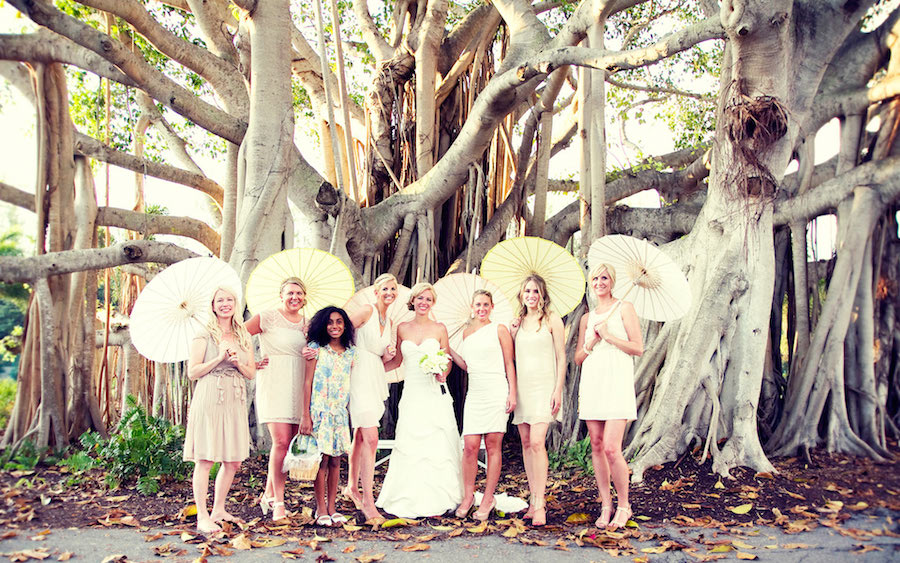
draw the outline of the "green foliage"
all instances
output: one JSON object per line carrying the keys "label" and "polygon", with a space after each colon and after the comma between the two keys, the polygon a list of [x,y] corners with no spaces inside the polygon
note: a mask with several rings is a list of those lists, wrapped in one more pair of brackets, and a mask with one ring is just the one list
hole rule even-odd
{"label": "green foliage", "polygon": [[[93,466],[102,467],[106,472],[104,479],[109,488],[116,488],[124,481],[137,478],[136,489],[144,495],[155,494],[159,488],[159,482],[164,476],[183,481],[190,468],[190,464],[182,461],[182,451],[184,439],[184,428],[148,414],[133,396],[128,396],[126,413],[111,436],[105,440],[96,432],[87,432],[79,438],[85,454],[93,460]],[[74,466],[88,467],[83,459],[73,460],[74,455],[69,458]]]}
{"label": "green foliage", "polygon": [[[5,378],[0,380],[0,428],[5,428],[14,405],[17,387],[17,383],[14,379]],[[0,341],[1,346],[3,341]]]}
{"label": "green foliage", "polygon": [[591,451],[590,436],[586,437],[568,446],[564,452],[549,452],[550,468],[555,471],[563,469],[579,469],[588,474],[593,474],[593,469]]}
{"label": "green foliage", "polygon": [[41,459],[41,453],[29,439],[21,443],[17,448],[6,448],[0,455],[0,465],[4,470],[11,471],[28,471],[32,470],[37,466]]}

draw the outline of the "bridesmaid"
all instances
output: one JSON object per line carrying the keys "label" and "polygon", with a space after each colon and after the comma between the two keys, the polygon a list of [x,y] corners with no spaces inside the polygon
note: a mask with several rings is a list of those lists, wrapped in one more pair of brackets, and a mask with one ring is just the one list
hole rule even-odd
{"label": "bridesmaid", "polygon": [[[643,355],[643,345],[639,322],[633,304],[612,298],[612,291],[615,285],[616,273],[612,266],[600,263],[591,270],[589,280],[597,301],[595,309],[581,319],[575,360],[582,368],[579,392],[579,418],[586,421],[592,449],[592,461],[601,501],[601,513],[595,524],[599,528],[616,529],[626,525],[633,512],[629,503],[628,468],[622,450],[622,445],[626,422],[636,419],[636,403],[633,374],[634,357]],[[612,502],[610,491],[610,476],[615,486],[618,504],[611,522]]]}
{"label": "bridesmaid", "polygon": [[[220,288],[215,291],[211,303],[213,315],[205,330],[193,339],[190,351],[188,374],[190,380],[197,381],[189,409],[183,455],[183,460],[195,462],[192,482],[197,514],[197,531],[206,534],[222,530],[216,522],[236,520],[225,509],[225,502],[235,474],[241,462],[249,456],[249,432],[245,385],[242,378],[252,379],[256,371],[252,353],[252,342],[250,334],[234,314],[237,308],[237,298],[229,289]],[[216,476],[213,509],[211,515],[207,510],[207,495],[210,470],[214,462],[221,462],[221,467]]]}
{"label": "bridesmaid", "polygon": [[259,504],[264,516],[271,510],[273,519],[277,520],[287,517],[284,502],[285,474],[283,470],[283,461],[291,439],[297,432],[302,417],[301,408],[303,392],[305,361],[300,353],[306,346],[307,321],[301,311],[305,304],[306,292],[304,284],[299,278],[289,277],[282,282],[280,290],[282,306],[277,309],[264,311],[252,317],[246,325],[251,335],[260,335],[260,346],[263,359],[259,364],[260,376],[256,388],[256,405],[258,422],[267,426],[272,441],[265,489],[260,497]]}
{"label": "bridesmaid", "polygon": [[550,299],[544,279],[535,273],[524,279],[519,295],[519,309],[517,318],[512,322],[512,334],[515,344],[516,369],[518,381],[518,398],[513,421],[518,429],[522,446],[524,464],[531,494],[529,508],[523,518],[532,519],[532,525],[541,526],[546,523],[545,492],[549,461],[545,445],[546,435],[550,422],[559,417],[566,373],[564,325],[560,317],[549,309]]}
{"label": "bridesmaid", "polygon": [[[375,458],[378,441],[378,429],[385,410],[384,402],[388,396],[388,385],[385,378],[384,362],[392,360],[396,352],[393,342],[393,326],[387,315],[388,308],[396,299],[398,292],[397,280],[392,274],[386,273],[375,279],[374,286],[376,304],[360,308],[349,318],[356,330],[357,348],[357,357],[350,380],[350,417],[354,432],[352,452],[349,458],[348,485],[342,492],[353,501],[357,509],[361,509],[367,520],[378,519],[383,517],[376,507],[373,493]],[[361,480],[362,496],[357,488]]]}
{"label": "bridesmaid", "polygon": [[450,350],[455,363],[468,373],[468,388],[464,405],[463,422],[463,432],[464,444],[462,466],[464,489],[463,501],[456,510],[456,517],[465,518],[473,506],[478,453],[483,436],[487,454],[487,464],[485,490],[479,509],[473,514],[475,519],[485,521],[496,505],[494,494],[500,475],[502,462],[501,453],[502,438],[506,430],[509,415],[516,407],[516,372],[514,362],[512,337],[505,325],[491,322],[490,315],[494,306],[491,292],[479,288],[474,293],[472,303],[472,319],[463,332],[463,340],[458,353]]}

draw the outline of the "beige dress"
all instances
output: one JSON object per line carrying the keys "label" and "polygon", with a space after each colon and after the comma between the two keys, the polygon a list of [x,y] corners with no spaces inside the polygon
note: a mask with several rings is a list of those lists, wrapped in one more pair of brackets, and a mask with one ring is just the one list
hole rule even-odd
{"label": "beige dress", "polygon": [[[557,379],[557,367],[555,349],[549,324],[545,319],[536,330],[531,327],[520,326],[515,336],[515,348],[517,383],[517,403],[514,413],[513,424],[535,424],[552,422],[551,400]],[[557,420],[561,420],[562,409],[557,413]]]}
{"label": "beige dress", "polygon": [[[189,409],[183,454],[184,461],[240,462],[248,457],[250,440],[246,391],[244,378],[236,368],[226,359],[197,381]],[[207,332],[195,338],[207,341],[203,363],[218,356],[219,347]],[[240,361],[246,363],[250,357],[250,352],[240,350]]]}
{"label": "beige dress", "polygon": [[[636,402],[634,386],[634,358],[603,339],[595,344],[591,352],[582,364],[581,377],[579,388],[579,418],[583,420],[636,420]],[[591,310],[587,323],[587,329],[591,330],[598,323],[606,320],[609,333],[616,337],[627,340],[627,335],[621,313],[621,307],[612,306],[609,311],[599,314]]]}
{"label": "beige dress", "polygon": [[257,372],[256,397],[257,416],[260,423],[277,422],[295,424],[299,424],[301,420],[301,409],[305,371],[305,361],[301,354],[302,349],[306,346],[305,321],[294,323],[285,318],[279,310],[270,310],[260,313],[260,346],[262,356],[268,358],[268,365]]}

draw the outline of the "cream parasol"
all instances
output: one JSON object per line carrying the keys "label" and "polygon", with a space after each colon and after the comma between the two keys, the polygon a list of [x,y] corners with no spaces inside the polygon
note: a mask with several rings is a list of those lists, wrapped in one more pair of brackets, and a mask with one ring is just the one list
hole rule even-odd
{"label": "cream parasol", "polygon": [[268,257],[257,265],[248,278],[246,292],[247,305],[253,314],[257,314],[265,310],[276,309],[281,306],[280,290],[282,282],[289,277],[298,277],[303,283],[306,290],[306,303],[301,312],[308,318],[320,309],[328,305],[343,306],[354,293],[354,283],[350,271],[342,261],[328,252],[312,248],[296,248],[282,251]]}
{"label": "cream parasol", "polygon": [[[409,310],[406,305],[410,294],[410,288],[399,284],[396,298],[387,310],[387,317],[391,320],[392,330],[391,344],[396,344],[397,324],[414,318],[414,312]],[[375,286],[371,285],[357,291],[353,296],[343,307],[350,316],[363,306],[376,303]],[[386,373],[387,383],[395,383],[403,380],[402,371],[397,368]]]}
{"label": "cream parasol", "polygon": [[490,320],[508,325],[514,315],[512,305],[497,285],[475,274],[461,273],[447,275],[434,284],[437,295],[437,300],[431,311],[437,321],[446,324],[451,348],[458,350],[463,340],[463,332],[471,316],[471,305],[473,294],[476,289],[485,289],[492,293],[494,308]]}
{"label": "cream parasol", "polygon": [[539,274],[546,282],[550,299],[550,309],[561,316],[570,312],[581,302],[585,288],[585,278],[581,267],[576,259],[562,247],[548,240],[536,237],[518,237],[498,243],[487,254],[481,263],[481,275],[498,285],[512,302],[517,304],[519,291],[525,278],[532,274]]}
{"label": "cream parasol", "polygon": [[597,240],[591,245],[588,255],[588,259],[591,269],[598,264],[605,263],[611,265],[616,271],[616,284],[612,292],[614,297],[631,302],[638,316],[647,320],[664,321],[678,319],[686,313],[691,304],[691,289],[679,266],[655,246],[646,241],[623,235],[607,235]]}
{"label": "cream parasol", "polygon": [[[130,336],[135,348],[148,359],[159,362],[176,362],[188,359],[192,337],[203,329],[212,315],[211,304],[214,291],[219,287],[228,287],[239,300],[241,293],[240,277],[228,264],[214,257],[197,257],[178,262],[164,269],[148,283],[138,296],[130,316]],[[236,303],[235,314],[240,314],[240,305]]]}

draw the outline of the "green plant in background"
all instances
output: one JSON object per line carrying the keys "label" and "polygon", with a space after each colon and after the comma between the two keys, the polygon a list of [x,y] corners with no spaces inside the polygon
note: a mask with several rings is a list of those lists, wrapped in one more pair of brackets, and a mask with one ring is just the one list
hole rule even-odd
{"label": "green plant in background", "polygon": [[562,469],[580,469],[589,475],[593,475],[593,469],[591,451],[590,436],[586,437],[568,446],[564,452],[549,452],[550,468],[555,471]]}
{"label": "green plant in background", "polygon": [[105,482],[111,488],[115,488],[128,479],[137,478],[136,489],[144,495],[155,494],[159,489],[160,480],[165,477],[181,481],[185,478],[191,466],[182,460],[184,428],[148,414],[132,395],[127,400],[127,411],[108,440],[104,439],[96,432],[87,432],[79,438],[85,451],[71,455],[62,463],[75,472],[82,472],[94,467],[100,467],[106,471]]}
{"label": "green plant in background", "polygon": [[17,381],[10,379],[0,379],[0,428],[5,428],[14,405],[17,387]]}

